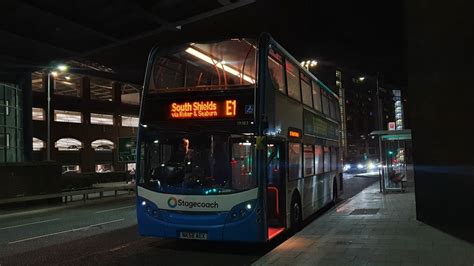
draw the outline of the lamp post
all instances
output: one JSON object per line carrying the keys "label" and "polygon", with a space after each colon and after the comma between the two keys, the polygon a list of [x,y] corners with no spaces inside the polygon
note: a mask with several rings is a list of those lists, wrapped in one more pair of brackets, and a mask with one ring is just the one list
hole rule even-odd
{"label": "lamp post", "polygon": [[315,60],[305,60],[307,61],[302,61],[301,64],[304,68],[305,67],[308,71],[310,67],[314,67],[317,66],[318,62]]}
{"label": "lamp post", "polygon": [[51,82],[51,78],[54,77],[58,76],[60,72],[65,72],[68,70],[68,66],[62,64],[57,66],[52,70],[54,71],[48,71],[48,76],[47,97],[47,143],[46,141],[47,149],[47,156],[46,160],[51,162],[51,88],[52,84]]}

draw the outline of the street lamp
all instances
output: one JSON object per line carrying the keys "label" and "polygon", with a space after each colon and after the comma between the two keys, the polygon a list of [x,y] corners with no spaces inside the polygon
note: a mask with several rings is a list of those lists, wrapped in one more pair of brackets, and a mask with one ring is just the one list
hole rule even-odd
{"label": "street lamp", "polygon": [[51,78],[53,77],[57,77],[60,73],[65,72],[68,70],[68,66],[63,64],[59,64],[61,65],[58,65],[54,68],[48,70],[48,77],[47,98],[47,149],[47,161],[51,161],[51,86],[52,86],[51,82]]}
{"label": "street lamp", "polygon": [[310,67],[314,67],[319,63],[315,60],[305,60],[307,61],[302,61],[301,64],[304,68],[305,67],[308,71]]}

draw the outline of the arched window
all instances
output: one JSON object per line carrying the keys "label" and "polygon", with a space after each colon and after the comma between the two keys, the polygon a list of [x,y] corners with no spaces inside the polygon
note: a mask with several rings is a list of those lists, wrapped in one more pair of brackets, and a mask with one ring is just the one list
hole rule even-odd
{"label": "arched window", "polygon": [[72,138],[62,138],[55,142],[55,148],[56,148],[60,151],[77,151],[82,148],[82,142],[76,139]]}
{"label": "arched window", "polygon": [[105,139],[99,139],[92,142],[91,145],[92,148],[97,151],[111,151],[113,148],[114,150],[114,144],[112,141]]}
{"label": "arched window", "polygon": [[33,137],[33,151],[39,151],[44,148],[45,148],[45,144],[44,141],[41,140],[37,138]]}

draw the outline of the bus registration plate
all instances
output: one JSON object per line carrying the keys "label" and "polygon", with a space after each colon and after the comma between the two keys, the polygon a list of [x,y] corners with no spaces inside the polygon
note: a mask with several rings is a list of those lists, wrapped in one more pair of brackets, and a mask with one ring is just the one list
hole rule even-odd
{"label": "bus registration plate", "polygon": [[197,232],[180,232],[180,238],[183,239],[188,239],[203,240],[207,240],[207,233]]}

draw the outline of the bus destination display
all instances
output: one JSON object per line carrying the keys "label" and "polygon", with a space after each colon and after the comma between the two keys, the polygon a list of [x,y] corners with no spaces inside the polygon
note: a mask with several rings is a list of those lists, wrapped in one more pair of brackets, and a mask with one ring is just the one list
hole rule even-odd
{"label": "bus destination display", "polygon": [[237,100],[233,99],[228,99],[224,100],[208,100],[196,101],[176,102],[172,102],[169,106],[169,119],[201,119],[224,118],[235,118],[237,114]]}

